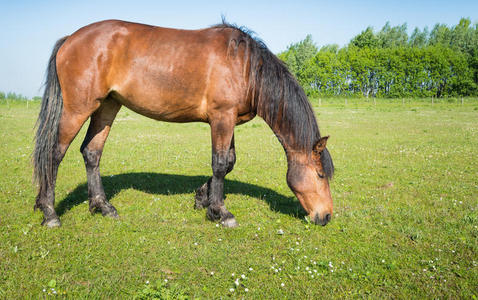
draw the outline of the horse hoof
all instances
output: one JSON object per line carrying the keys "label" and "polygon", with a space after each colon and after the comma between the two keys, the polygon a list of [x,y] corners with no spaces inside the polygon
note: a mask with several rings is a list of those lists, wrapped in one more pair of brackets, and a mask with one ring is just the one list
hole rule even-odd
{"label": "horse hoof", "polygon": [[51,219],[44,219],[42,223],[42,225],[47,227],[49,228],[60,227],[61,225],[61,223],[59,219],[57,218],[53,218]]}
{"label": "horse hoof", "polygon": [[119,219],[119,216],[117,212],[116,211],[113,211],[109,212],[103,215],[103,216],[112,218],[117,219]]}
{"label": "horse hoof", "polygon": [[206,213],[206,217],[211,221],[216,221],[221,219],[221,216],[219,212],[212,209],[211,206],[209,206]]}
{"label": "horse hoof", "polygon": [[228,218],[222,221],[221,222],[222,225],[227,228],[233,228],[238,226],[238,224],[235,218]]}
{"label": "horse hoof", "polygon": [[110,207],[106,209],[102,210],[102,214],[103,216],[112,218],[117,219],[119,218],[119,216],[115,208],[111,206],[112,207]]}

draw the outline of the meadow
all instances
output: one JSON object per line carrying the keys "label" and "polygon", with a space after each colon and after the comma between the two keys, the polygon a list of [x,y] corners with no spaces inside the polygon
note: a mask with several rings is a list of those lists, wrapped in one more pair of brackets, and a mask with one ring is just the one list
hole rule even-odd
{"label": "meadow", "polygon": [[74,299],[89,298],[283,298],[295,299],[340,298],[454,298],[477,299],[478,293],[478,100],[466,98],[463,104],[458,100],[443,100],[432,103],[427,100],[363,100],[325,99],[312,101],[322,134],[331,136],[328,144],[336,169],[331,188],[334,199],[334,215],[330,224],[324,227],[309,224],[298,201],[286,185],[286,158],[280,145],[267,125],[259,117],[235,129],[237,164],[225,181],[226,205],[236,217],[240,227],[228,229],[206,219],[204,210],[193,210],[195,189],[210,177],[210,133],[208,124],[173,124],[153,121],[122,108],[112,128],[101,162],[101,172],[107,196],[120,215],[118,220],[90,214],[88,210],[85,166],[79,149],[86,130],[86,125],[74,141],[60,166],[56,191],[56,207],[63,227],[51,229],[41,227],[42,213],[32,211],[35,197],[30,159],[33,143],[34,126],[40,102],[2,101],[0,107],[0,299],[61,297]]}

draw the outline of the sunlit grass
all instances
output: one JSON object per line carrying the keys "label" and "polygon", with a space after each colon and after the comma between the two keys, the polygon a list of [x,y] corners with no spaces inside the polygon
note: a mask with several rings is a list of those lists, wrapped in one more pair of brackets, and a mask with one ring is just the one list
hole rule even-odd
{"label": "sunlit grass", "polygon": [[282,149],[267,125],[260,118],[235,128],[237,164],[226,180],[226,204],[241,225],[235,229],[225,229],[205,219],[205,211],[194,211],[194,190],[210,176],[210,134],[208,124],[172,124],[152,121],[123,108],[118,116],[105,147],[101,168],[106,193],[121,216],[120,221],[89,214],[84,164],[79,149],[86,127],[82,130],[70,148],[60,168],[56,194],[56,206],[63,224],[61,228],[49,230],[40,226],[42,214],[33,212],[35,191],[31,184],[30,154],[32,150],[33,127],[39,107],[38,103],[13,102],[0,104],[0,224],[2,237],[0,243],[0,298],[35,298],[51,295],[65,295],[71,298],[143,298],[164,295],[216,298],[222,297],[247,298],[391,297],[472,298],[478,295],[478,101],[469,98],[464,101],[428,103],[428,99],[418,102],[395,100],[374,101],[334,99],[313,99],[313,104],[317,114],[322,134],[331,136],[328,147],[334,159],[336,174],[331,184],[335,207],[332,222],[325,227],[310,225],[303,217],[302,209],[285,182],[286,160]]}

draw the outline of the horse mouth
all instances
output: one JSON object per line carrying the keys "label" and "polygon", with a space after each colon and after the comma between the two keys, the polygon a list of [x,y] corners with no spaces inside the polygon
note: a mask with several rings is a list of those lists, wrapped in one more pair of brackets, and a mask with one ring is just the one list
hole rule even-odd
{"label": "horse mouth", "polygon": [[313,220],[314,224],[319,225],[325,226],[326,225],[330,222],[331,218],[331,214],[329,213],[328,213],[323,217],[325,218],[320,218],[320,217],[319,213],[316,213],[314,218]]}

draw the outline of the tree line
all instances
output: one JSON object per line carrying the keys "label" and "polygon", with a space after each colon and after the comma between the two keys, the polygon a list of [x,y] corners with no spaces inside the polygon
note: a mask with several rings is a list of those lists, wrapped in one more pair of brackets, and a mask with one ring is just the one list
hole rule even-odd
{"label": "tree line", "polygon": [[31,98],[28,97],[23,95],[20,93],[10,92],[6,93],[2,91],[0,91],[0,102],[3,101],[9,100],[16,101],[25,101],[29,100],[36,101],[40,101],[42,98],[39,96],[35,96]]}
{"label": "tree line", "polygon": [[27,97],[22,95],[23,94],[19,94],[12,92],[5,93],[0,91],[0,101],[3,100],[9,99],[10,100],[28,100],[28,98]]}
{"label": "tree line", "polygon": [[439,97],[478,96],[478,23],[472,25],[470,19],[462,18],[456,26],[436,24],[432,30],[415,28],[410,36],[407,32],[407,25],[392,26],[387,22],[378,32],[369,26],[342,48],[335,44],[323,46],[319,49],[309,35],[303,40],[290,46],[278,55],[286,64],[309,96],[354,96],[394,98],[399,97]]}

